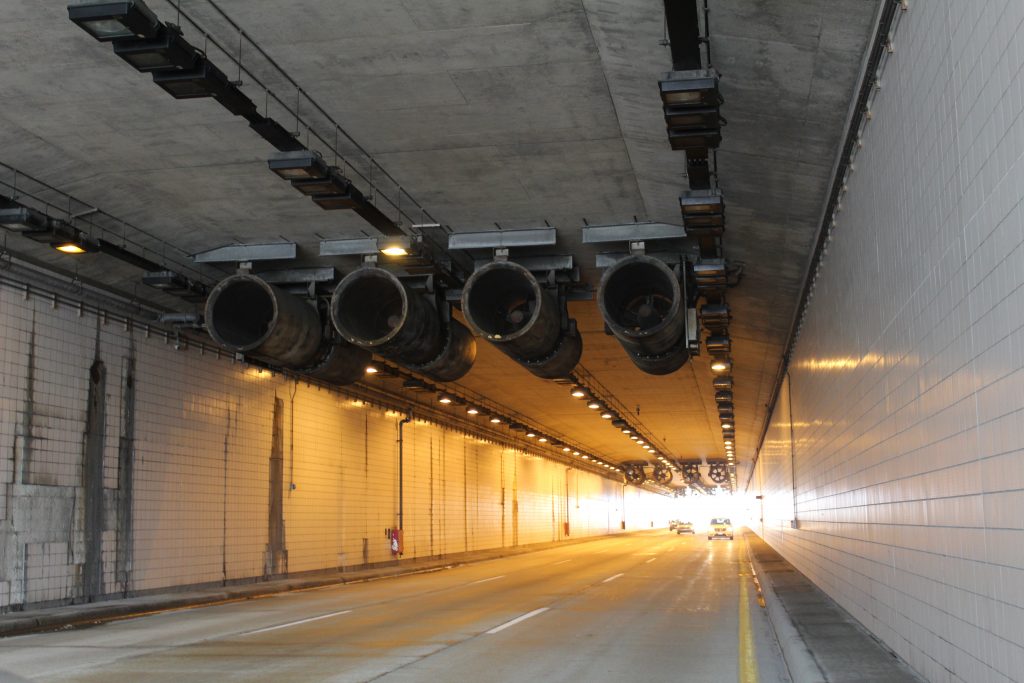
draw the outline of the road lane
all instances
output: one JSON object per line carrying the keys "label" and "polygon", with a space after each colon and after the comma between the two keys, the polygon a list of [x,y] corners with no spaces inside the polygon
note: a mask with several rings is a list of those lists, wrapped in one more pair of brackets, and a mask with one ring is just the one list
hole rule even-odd
{"label": "road lane", "polygon": [[[363,583],[318,588],[256,600],[149,616],[76,631],[22,636],[0,641],[0,669],[35,681],[197,681],[220,680],[272,681],[559,680],[619,680],[627,669],[636,680],[737,680],[741,558],[739,542],[709,542],[665,533],[610,538],[434,572]],[[769,632],[761,629],[753,642],[759,659],[777,657]],[[763,680],[783,680],[763,676],[781,673],[780,661],[761,666]],[[679,677],[681,671],[714,677]],[[755,606],[751,621],[765,618]]]}

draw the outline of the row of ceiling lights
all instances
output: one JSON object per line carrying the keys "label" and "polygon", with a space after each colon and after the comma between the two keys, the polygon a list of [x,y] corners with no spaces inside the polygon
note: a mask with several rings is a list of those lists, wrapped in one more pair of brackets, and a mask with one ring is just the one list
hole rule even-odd
{"label": "row of ceiling lights", "polygon": [[[623,467],[581,450],[531,427],[461,397],[450,391],[436,391],[436,401],[443,405],[463,408],[468,416],[486,419],[493,425],[506,425],[510,430],[521,433],[525,437],[545,446],[614,472],[623,473]],[[570,396],[577,400],[585,400],[588,408],[597,412],[601,419],[608,420],[632,441],[656,458],[663,469],[680,472],[678,466],[659,453],[641,434],[584,385],[575,383],[570,390]],[[374,363],[367,366],[366,371],[367,376],[399,376],[399,371],[384,363]],[[416,380],[407,380],[405,385],[413,389],[435,391],[434,387]],[[633,483],[650,485],[667,492],[671,490],[647,480]]]}
{"label": "row of ceiling lights", "polygon": [[[724,102],[719,90],[719,75],[711,65],[710,40],[707,30],[708,7],[704,5],[705,31],[702,36],[696,0],[677,0],[665,3],[666,24],[674,69],[658,81],[669,142],[673,150],[685,151],[690,189],[679,196],[683,224],[687,234],[698,238],[702,257],[721,257],[725,206],[723,195],[717,184],[717,172],[712,173],[708,154],[720,146],[723,121],[719,108]],[[712,357],[713,387],[728,465],[724,470],[713,462],[709,476],[717,483],[722,483],[727,475],[735,490],[735,422],[731,351],[731,339],[729,335],[730,310],[725,298],[725,282],[718,287],[710,286],[700,287],[706,301],[701,310],[701,320],[708,334],[704,345]],[[701,45],[705,48],[706,66],[701,55]]]}
{"label": "row of ceiling lights", "polygon": [[597,411],[602,419],[609,420],[611,425],[619,430],[633,442],[645,450],[649,456],[655,457],[666,466],[678,472],[678,468],[658,452],[649,438],[644,437],[640,431],[596,396],[594,392],[582,384],[575,384],[570,391],[570,397],[579,400],[585,400],[588,408]]}
{"label": "row of ceiling lights", "polygon": [[621,468],[605,459],[584,451],[561,440],[491,409],[485,408],[481,403],[466,399],[451,391],[441,391],[419,379],[408,376],[386,363],[374,362],[366,367],[366,377],[404,377],[403,387],[418,391],[434,392],[437,402],[445,406],[451,406],[462,408],[467,416],[483,419],[495,427],[503,425],[512,431],[520,434],[536,443],[560,452],[566,456],[576,457],[592,465],[609,471],[621,473]]}

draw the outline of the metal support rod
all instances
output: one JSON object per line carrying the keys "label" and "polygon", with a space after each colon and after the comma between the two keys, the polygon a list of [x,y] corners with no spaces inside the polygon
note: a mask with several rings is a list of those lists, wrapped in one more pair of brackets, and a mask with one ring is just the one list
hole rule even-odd
{"label": "metal support rod", "polygon": [[401,531],[404,527],[404,436],[403,432],[404,425],[411,422],[412,418],[411,414],[407,414],[403,419],[399,421],[398,427],[399,431],[398,444],[399,465],[398,474],[399,499],[398,520],[398,529]]}
{"label": "metal support rod", "polygon": [[710,15],[708,0],[704,0],[703,4],[704,12],[704,39],[707,63],[706,65],[708,68],[712,67],[710,36],[709,13]]}

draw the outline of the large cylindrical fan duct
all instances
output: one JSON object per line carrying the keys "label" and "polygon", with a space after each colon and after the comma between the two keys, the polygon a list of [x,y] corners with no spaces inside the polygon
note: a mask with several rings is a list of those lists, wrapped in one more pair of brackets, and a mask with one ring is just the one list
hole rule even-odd
{"label": "large cylindrical fan duct", "polygon": [[384,269],[370,266],[358,269],[343,278],[334,291],[330,306],[332,324],[345,340],[354,345],[371,350],[440,381],[451,381],[466,375],[475,357],[475,342],[457,322],[444,323],[439,312],[424,296],[409,289],[396,275]]}
{"label": "large cylindrical fan duct", "polygon": [[445,328],[446,334],[445,343],[437,357],[425,363],[407,365],[411,369],[417,371],[441,381],[453,381],[459,379],[469,372],[475,360],[476,354],[476,343],[470,331],[463,324],[456,320],[450,320]]}
{"label": "large cylindrical fan duct", "polygon": [[471,328],[539,377],[553,379],[567,376],[578,363],[582,350],[582,341],[575,329],[563,330],[562,322],[563,313],[554,297],[542,286],[527,268],[511,261],[494,261],[479,268],[466,280],[462,296],[462,311]]}
{"label": "large cylindrical fan duct", "polygon": [[306,373],[315,378],[337,385],[349,385],[365,377],[366,368],[372,360],[372,352],[349,343],[339,338],[327,341],[311,366],[301,369]]}
{"label": "large cylindrical fan duct", "polygon": [[314,361],[323,338],[320,317],[313,305],[251,274],[237,274],[222,281],[211,291],[206,303],[205,316],[208,331],[213,339],[228,350],[245,353],[290,368],[302,368]]}
{"label": "large cylindrical fan duct", "polygon": [[648,374],[663,375],[678,370],[689,358],[686,335],[686,304],[678,276],[671,268],[659,259],[643,255],[633,255],[619,261],[607,269],[602,277],[597,294],[599,308],[608,327],[638,367]]}

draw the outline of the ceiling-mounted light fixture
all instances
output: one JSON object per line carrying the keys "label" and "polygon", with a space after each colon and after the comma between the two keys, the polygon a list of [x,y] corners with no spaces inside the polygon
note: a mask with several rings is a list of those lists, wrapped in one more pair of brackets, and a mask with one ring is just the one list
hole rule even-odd
{"label": "ceiling-mounted light fixture", "polygon": [[75,236],[64,239],[60,239],[50,243],[50,246],[62,253],[72,255],[76,255],[93,252],[98,250],[98,245],[87,240],[81,233],[76,231]]}
{"label": "ceiling-mounted light fixture", "polygon": [[527,431],[526,435],[524,435],[528,438],[534,438],[538,435],[535,432],[531,431]]}
{"label": "ceiling-mounted light fixture", "polygon": [[672,149],[679,150],[717,148],[721,141],[721,122],[719,107],[722,101],[718,88],[718,74],[712,69],[693,70],[668,72],[659,84],[664,116]]}
{"label": "ceiling-mounted light fixture", "polygon": [[601,404],[598,400],[594,399],[589,399],[586,406],[590,409],[596,410],[602,408]]}
{"label": "ceiling-mounted light fixture", "polygon": [[340,173],[337,169],[332,167],[327,170],[324,178],[309,178],[295,179],[291,181],[292,186],[302,194],[313,197],[320,195],[336,195],[347,194],[351,187],[351,181]]}
{"label": "ceiling-mounted light fixture", "polygon": [[730,376],[716,376],[713,380],[712,384],[715,389],[726,389],[730,390],[733,389],[733,378]]}
{"label": "ceiling-mounted light fixture", "polygon": [[410,253],[411,247],[411,240],[407,237],[389,237],[378,241],[378,247],[381,254],[394,257],[406,256]]}
{"label": "ceiling-mounted light fixture", "polygon": [[490,417],[489,422],[493,424],[499,424],[503,421],[500,417],[495,415],[495,416]]}
{"label": "ceiling-mounted light fixture", "polygon": [[438,397],[438,402],[447,405],[453,403],[454,399],[453,397],[447,394],[441,393]]}
{"label": "ceiling-mounted light fixture", "polygon": [[480,410],[474,406],[469,406],[466,410],[467,414],[472,415],[478,415],[480,412]]}
{"label": "ceiling-mounted light fixture", "polygon": [[580,456],[580,452],[576,450],[574,450],[573,452],[572,450],[572,455],[576,456]]}
{"label": "ceiling-mounted light fixture", "polygon": [[0,209],[0,226],[17,232],[35,232],[48,230],[50,220],[45,214],[27,207],[15,206],[13,207]]}
{"label": "ceiling-mounted light fixture", "polygon": [[107,42],[122,38],[152,38],[156,36],[161,26],[160,21],[142,0],[127,0],[119,2],[89,2],[67,6],[69,19],[100,42]]}
{"label": "ceiling-mounted light fixture", "polygon": [[137,70],[144,73],[157,71],[176,70],[186,70],[195,68],[199,55],[198,51],[183,38],[179,28],[171,25],[161,26],[156,38],[135,38],[119,39],[114,42],[114,53],[126,61]]}
{"label": "ceiling-mounted light fixture", "polygon": [[540,436],[538,440],[540,443],[544,443],[548,442],[548,438],[544,436]]}
{"label": "ceiling-mounted light fixture", "polygon": [[562,448],[563,452],[570,452],[571,450],[571,448],[567,446],[565,446]]}
{"label": "ceiling-mounted light fixture", "polygon": [[658,82],[663,105],[667,107],[712,106],[720,106],[722,99],[718,91],[718,75],[713,68],[693,70],[668,72],[663,79]]}
{"label": "ceiling-mounted light fixture", "polygon": [[731,349],[731,338],[726,335],[709,335],[705,341],[705,347],[710,354],[728,354]]}
{"label": "ceiling-mounted light fixture", "polygon": [[322,180],[328,177],[330,170],[319,155],[307,150],[292,152],[285,152],[277,154],[267,161],[269,169],[283,179],[291,181],[313,179]]}
{"label": "ceiling-mounted light fixture", "polygon": [[710,368],[712,372],[719,374],[725,373],[731,370],[732,365],[731,361],[725,358],[716,358],[711,363]]}
{"label": "ceiling-mounted light fixture", "polygon": [[187,99],[213,97],[234,115],[256,114],[255,104],[237,88],[221,70],[206,59],[199,57],[194,68],[181,70],[152,71],[152,80],[175,99]]}
{"label": "ceiling-mounted light fixture", "polygon": [[571,396],[578,399],[585,398],[588,394],[587,390],[579,385],[575,385],[572,389],[570,393]]}
{"label": "ceiling-mounted light fixture", "polygon": [[679,198],[679,202],[684,230],[689,237],[717,236],[723,234],[725,225],[724,212],[725,206],[721,191],[717,189],[693,190],[683,193]]}
{"label": "ceiling-mounted light fixture", "polygon": [[379,368],[373,365],[368,365],[365,369],[365,374],[371,375],[379,373]]}
{"label": "ceiling-mounted light fixture", "polygon": [[602,419],[606,419],[610,420],[613,418],[613,414],[609,411],[607,409],[603,411],[602,410],[601,417]]}

